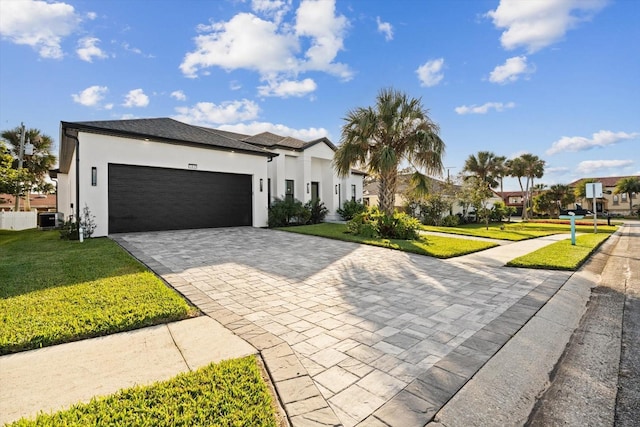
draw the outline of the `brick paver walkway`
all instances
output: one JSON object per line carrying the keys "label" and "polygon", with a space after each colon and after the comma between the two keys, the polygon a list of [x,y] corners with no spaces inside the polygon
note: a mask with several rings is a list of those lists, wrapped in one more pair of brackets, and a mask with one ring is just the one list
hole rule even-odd
{"label": "brick paver walkway", "polygon": [[250,228],[229,228],[128,234],[116,235],[115,239],[162,276],[203,310],[259,349],[273,378],[280,397],[294,426],[323,424],[412,426],[426,424],[438,410],[562,285],[571,274],[565,272],[500,268],[460,260],[442,260],[386,249],[278,231]]}

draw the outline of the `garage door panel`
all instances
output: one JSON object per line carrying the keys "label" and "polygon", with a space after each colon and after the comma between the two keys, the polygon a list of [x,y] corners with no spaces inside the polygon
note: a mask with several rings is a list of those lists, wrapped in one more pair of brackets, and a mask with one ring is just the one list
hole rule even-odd
{"label": "garage door panel", "polygon": [[125,165],[109,164],[109,233],[140,231],[147,231],[252,225],[252,177],[247,175],[172,169]]}

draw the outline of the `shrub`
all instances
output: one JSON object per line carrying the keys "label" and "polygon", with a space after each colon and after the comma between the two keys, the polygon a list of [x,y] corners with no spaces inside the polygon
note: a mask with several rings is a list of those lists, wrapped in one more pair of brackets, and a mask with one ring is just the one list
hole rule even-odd
{"label": "shrub", "polygon": [[442,223],[443,226],[448,227],[455,227],[459,225],[460,223],[460,217],[457,215],[447,215],[447,216],[443,218]]}
{"label": "shrub", "polygon": [[[87,239],[91,237],[96,227],[95,216],[91,214],[89,207],[85,204],[80,220],[79,225],[83,230],[83,238]],[[79,240],[79,232],[78,223],[72,216],[66,221],[65,221],[60,230],[60,237],[64,240]]]}
{"label": "shrub", "polygon": [[359,200],[355,201],[349,200],[344,202],[341,208],[337,209],[337,213],[341,216],[342,219],[347,221],[351,220],[358,214],[363,212],[367,209],[365,205]]}
{"label": "shrub", "polygon": [[291,200],[275,198],[269,209],[268,218],[268,227],[282,227],[292,225],[306,224],[307,220],[307,211],[299,200],[295,199]]}
{"label": "shrub", "polygon": [[350,233],[366,237],[378,237],[382,238],[410,240],[418,237],[417,231],[420,226],[420,222],[416,219],[404,213],[394,213],[391,217],[381,212],[376,208],[372,208],[356,215],[352,220],[347,223],[347,228]]}
{"label": "shrub", "polygon": [[307,223],[313,224],[317,224],[323,222],[325,218],[328,213],[328,209],[325,207],[324,203],[318,199],[308,201],[304,206],[305,210],[309,211],[309,220]]}

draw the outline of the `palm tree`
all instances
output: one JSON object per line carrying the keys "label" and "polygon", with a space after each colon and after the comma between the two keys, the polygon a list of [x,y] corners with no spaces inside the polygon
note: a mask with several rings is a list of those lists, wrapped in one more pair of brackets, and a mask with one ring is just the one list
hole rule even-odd
{"label": "palm tree", "polygon": [[[485,151],[480,151],[475,155],[471,154],[466,160],[463,168],[463,172],[468,174],[467,177],[474,177],[477,183],[480,200],[482,207],[485,208],[486,201],[491,195],[491,189],[499,185],[497,179],[499,174],[500,166],[500,158],[496,156],[493,152]],[[485,224],[488,229],[488,215],[485,215]]]}
{"label": "palm tree", "polygon": [[628,197],[630,210],[630,215],[633,215],[633,208],[632,197],[633,193],[640,194],[640,179],[634,176],[630,176],[621,179],[617,181],[615,191],[614,189],[614,194],[626,193]]}
{"label": "palm tree", "polygon": [[423,107],[420,99],[410,98],[405,94],[389,88],[379,91],[374,107],[359,107],[348,112],[341,133],[341,143],[334,156],[333,164],[338,176],[348,176],[352,166],[358,164],[366,168],[368,172],[379,180],[380,191],[379,196],[380,208],[386,215],[393,215],[394,208],[398,170],[401,163],[406,162],[415,170],[411,180],[417,187],[426,188],[428,183],[426,174],[442,174],[442,161],[445,145],[438,135],[438,126],[429,118],[428,113]]}
{"label": "palm tree", "polygon": [[[21,183],[15,186],[16,200],[15,211],[19,210],[19,195],[23,190],[25,193],[25,210],[30,210],[29,201],[29,194],[32,190],[43,191],[50,191],[53,187],[45,181],[49,171],[55,163],[56,157],[51,152],[53,141],[51,137],[42,133],[39,129],[30,128],[32,129],[25,129],[25,141],[29,141],[33,146],[33,154],[23,156],[23,167]],[[12,153],[15,158],[13,166],[16,170],[18,166],[18,158],[20,154],[21,127],[16,127],[15,129],[3,131],[0,136],[12,146]]]}
{"label": "palm tree", "polygon": [[[530,202],[530,195],[534,185],[534,179],[543,177],[545,161],[541,159],[537,156],[529,153],[525,153],[518,157],[510,160],[507,162],[509,169],[509,175],[517,178],[523,195],[523,211],[522,216],[523,220],[528,220],[528,210]],[[526,178],[525,185],[522,184],[522,178]]]}
{"label": "palm tree", "polygon": [[561,209],[571,203],[575,202],[575,196],[571,189],[568,185],[560,184],[551,185],[548,191],[550,195],[554,202],[556,214],[559,214]]}

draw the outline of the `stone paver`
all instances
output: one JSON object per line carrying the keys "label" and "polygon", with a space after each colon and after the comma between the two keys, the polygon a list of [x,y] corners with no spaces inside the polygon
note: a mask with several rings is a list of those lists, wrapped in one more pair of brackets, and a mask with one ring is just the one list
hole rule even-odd
{"label": "stone paver", "polygon": [[[250,228],[230,228],[123,234],[113,237],[208,314],[260,350],[293,425],[424,425],[437,411],[571,276],[565,272],[500,268],[493,263],[481,263],[489,254],[442,260],[380,248],[278,231]],[[507,251],[517,257],[516,246],[499,246],[501,258]]]}

